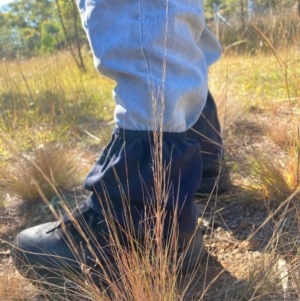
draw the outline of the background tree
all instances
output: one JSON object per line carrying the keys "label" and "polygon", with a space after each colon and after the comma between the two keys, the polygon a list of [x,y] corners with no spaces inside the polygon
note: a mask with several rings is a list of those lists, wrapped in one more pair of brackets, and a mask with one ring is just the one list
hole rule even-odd
{"label": "background tree", "polygon": [[29,56],[35,53],[40,47],[40,35],[38,31],[33,28],[24,28],[21,30],[22,36],[22,45],[21,49],[23,56]]}
{"label": "background tree", "polygon": [[33,28],[40,32],[41,28],[41,24],[45,21],[49,20],[53,20],[55,17],[55,13],[53,4],[53,0],[18,0],[10,3],[9,6],[8,18],[10,21],[10,25],[20,28]]}
{"label": "background tree", "polygon": [[52,21],[48,20],[49,21],[44,21],[41,26],[41,50],[44,52],[53,52],[56,48],[59,41],[59,34],[60,30],[58,24]]}
{"label": "background tree", "polygon": [[9,20],[6,13],[0,12],[0,59],[7,58],[13,58],[17,55],[18,47],[18,40],[19,42],[18,36],[12,27],[6,25],[9,23]]}
{"label": "background tree", "polygon": [[[85,70],[85,67],[81,51],[81,43],[83,39],[83,30],[80,21],[77,6],[75,0],[55,0],[56,6],[61,27],[64,34],[65,40],[70,51],[77,65],[80,69]],[[75,45],[75,47],[72,46]]]}
{"label": "background tree", "polygon": [[6,22],[5,25],[1,26],[0,31],[4,32],[7,34],[11,34],[11,39],[5,41],[6,49],[8,44],[13,45],[13,56],[18,55],[27,57],[37,55],[41,49],[42,23],[50,20],[54,23],[57,18],[52,0],[17,0],[9,4],[7,10],[4,14]]}
{"label": "background tree", "polygon": [[7,45],[11,43],[14,54],[10,56],[20,55],[28,57],[41,54],[47,52],[51,52],[67,47],[71,53],[77,65],[80,69],[85,70],[84,62],[82,57],[81,46],[87,42],[82,28],[77,7],[76,0],[16,0],[7,5],[7,12],[1,13],[0,20],[0,43],[1,41],[0,52],[0,56],[7,56],[8,49]]}

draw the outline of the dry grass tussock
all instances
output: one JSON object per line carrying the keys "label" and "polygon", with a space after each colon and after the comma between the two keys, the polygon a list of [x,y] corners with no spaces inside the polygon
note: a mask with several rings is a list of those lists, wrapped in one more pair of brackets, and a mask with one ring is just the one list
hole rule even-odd
{"label": "dry grass tussock", "polygon": [[70,146],[66,146],[61,144],[49,144],[37,149],[28,155],[23,155],[14,160],[10,160],[9,163],[0,165],[0,180],[1,184],[0,189],[1,192],[12,196],[16,196],[27,201],[34,201],[40,198],[40,189],[49,200],[57,194],[53,188],[54,187],[59,190],[64,191],[82,183],[83,176],[87,173],[88,169],[87,154],[84,155],[82,150],[78,148]]}

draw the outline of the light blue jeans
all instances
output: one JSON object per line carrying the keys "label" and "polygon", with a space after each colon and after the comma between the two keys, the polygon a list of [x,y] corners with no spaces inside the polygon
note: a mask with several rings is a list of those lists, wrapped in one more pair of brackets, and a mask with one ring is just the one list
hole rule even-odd
{"label": "light blue jeans", "polygon": [[206,27],[203,8],[203,0],[77,0],[84,28],[87,34],[94,58],[94,63],[99,72],[117,82],[114,91],[114,98],[116,105],[114,116],[116,124],[119,128],[142,131],[161,129],[165,132],[184,132],[196,122],[200,115],[205,104],[208,90],[208,67],[221,56],[221,46],[210,30]]}

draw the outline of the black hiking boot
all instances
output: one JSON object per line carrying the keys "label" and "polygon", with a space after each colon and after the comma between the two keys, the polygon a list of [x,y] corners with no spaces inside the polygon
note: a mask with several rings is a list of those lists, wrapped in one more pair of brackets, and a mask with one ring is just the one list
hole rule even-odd
{"label": "black hiking boot", "polygon": [[105,265],[109,266],[113,259],[110,248],[106,247],[109,243],[106,236],[107,232],[103,216],[92,210],[84,203],[83,203],[72,212],[74,224],[67,214],[61,222],[50,222],[26,229],[19,234],[14,241],[11,252],[14,264],[19,271],[23,276],[44,289],[59,292],[62,288],[66,288],[72,283],[80,282],[80,278],[84,284],[83,264],[89,269],[96,265],[96,258],[101,262],[105,261]]}
{"label": "black hiking boot", "polygon": [[193,127],[187,131],[187,137],[198,141],[200,145],[203,165],[202,178],[201,184],[196,193],[196,195],[207,194],[221,194],[227,191],[231,187],[230,170],[224,160],[224,154],[223,143],[221,135],[221,128],[217,113],[217,108],[212,95],[209,90],[205,106],[201,115]]}
{"label": "black hiking boot", "polygon": [[[50,294],[59,298],[63,295],[68,296],[73,295],[73,300],[77,300],[75,295],[79,295],[78,291],[88,279],[99,288],[105,288],[109,282],[117,281],[120,277],[117,265],[114,258],[118,252],[118,248],[112,247],[113,243],[109,237],[107,224],[103,216],[92,210],[84,202],[72,212],[73,217],[72,222],[67,214],[61,222],[50,222],[27,229],[21,232],[14,241],[11,252],[14,264],[20,273],[26,278],[30,280]],[[202,232],[198,229],[195,231],[189,231],[178,234],[178,247],[177,256],[179,259],[180,273],[184,274],[193,271],[199,267],[199,263],[206,253],[204,248]],[[121,231],[117,234],[121,247],[128,248],[128,235],[126,239],[124,233]],[[142,241],[145,239],[137,235]],[[107,277],[111,277],[107,283]],[[88,275],[84,272],[88,270]],[[88,244],[85,238],[88,238]]]}

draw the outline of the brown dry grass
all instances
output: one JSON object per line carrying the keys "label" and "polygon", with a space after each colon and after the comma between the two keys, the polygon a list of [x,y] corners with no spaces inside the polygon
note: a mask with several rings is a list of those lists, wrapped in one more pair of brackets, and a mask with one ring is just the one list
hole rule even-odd
{"label": "brown dry grass", "polygon": [[58,190],[65,191],[81,183],[84,175],[88,172],[87,166],[90,162],[86,158],[88,154],[82,151],[78,148],[61,144],[49,144],[34,151],[28,155],[23,155],[14,160],[0,166],[0,180],[1,184],[0,191],[29,201],[35,201],[40,198],[40,194],[38,190],[37,185],[41,189],[46,197],[50,199],[57,194],[53,186]]}

